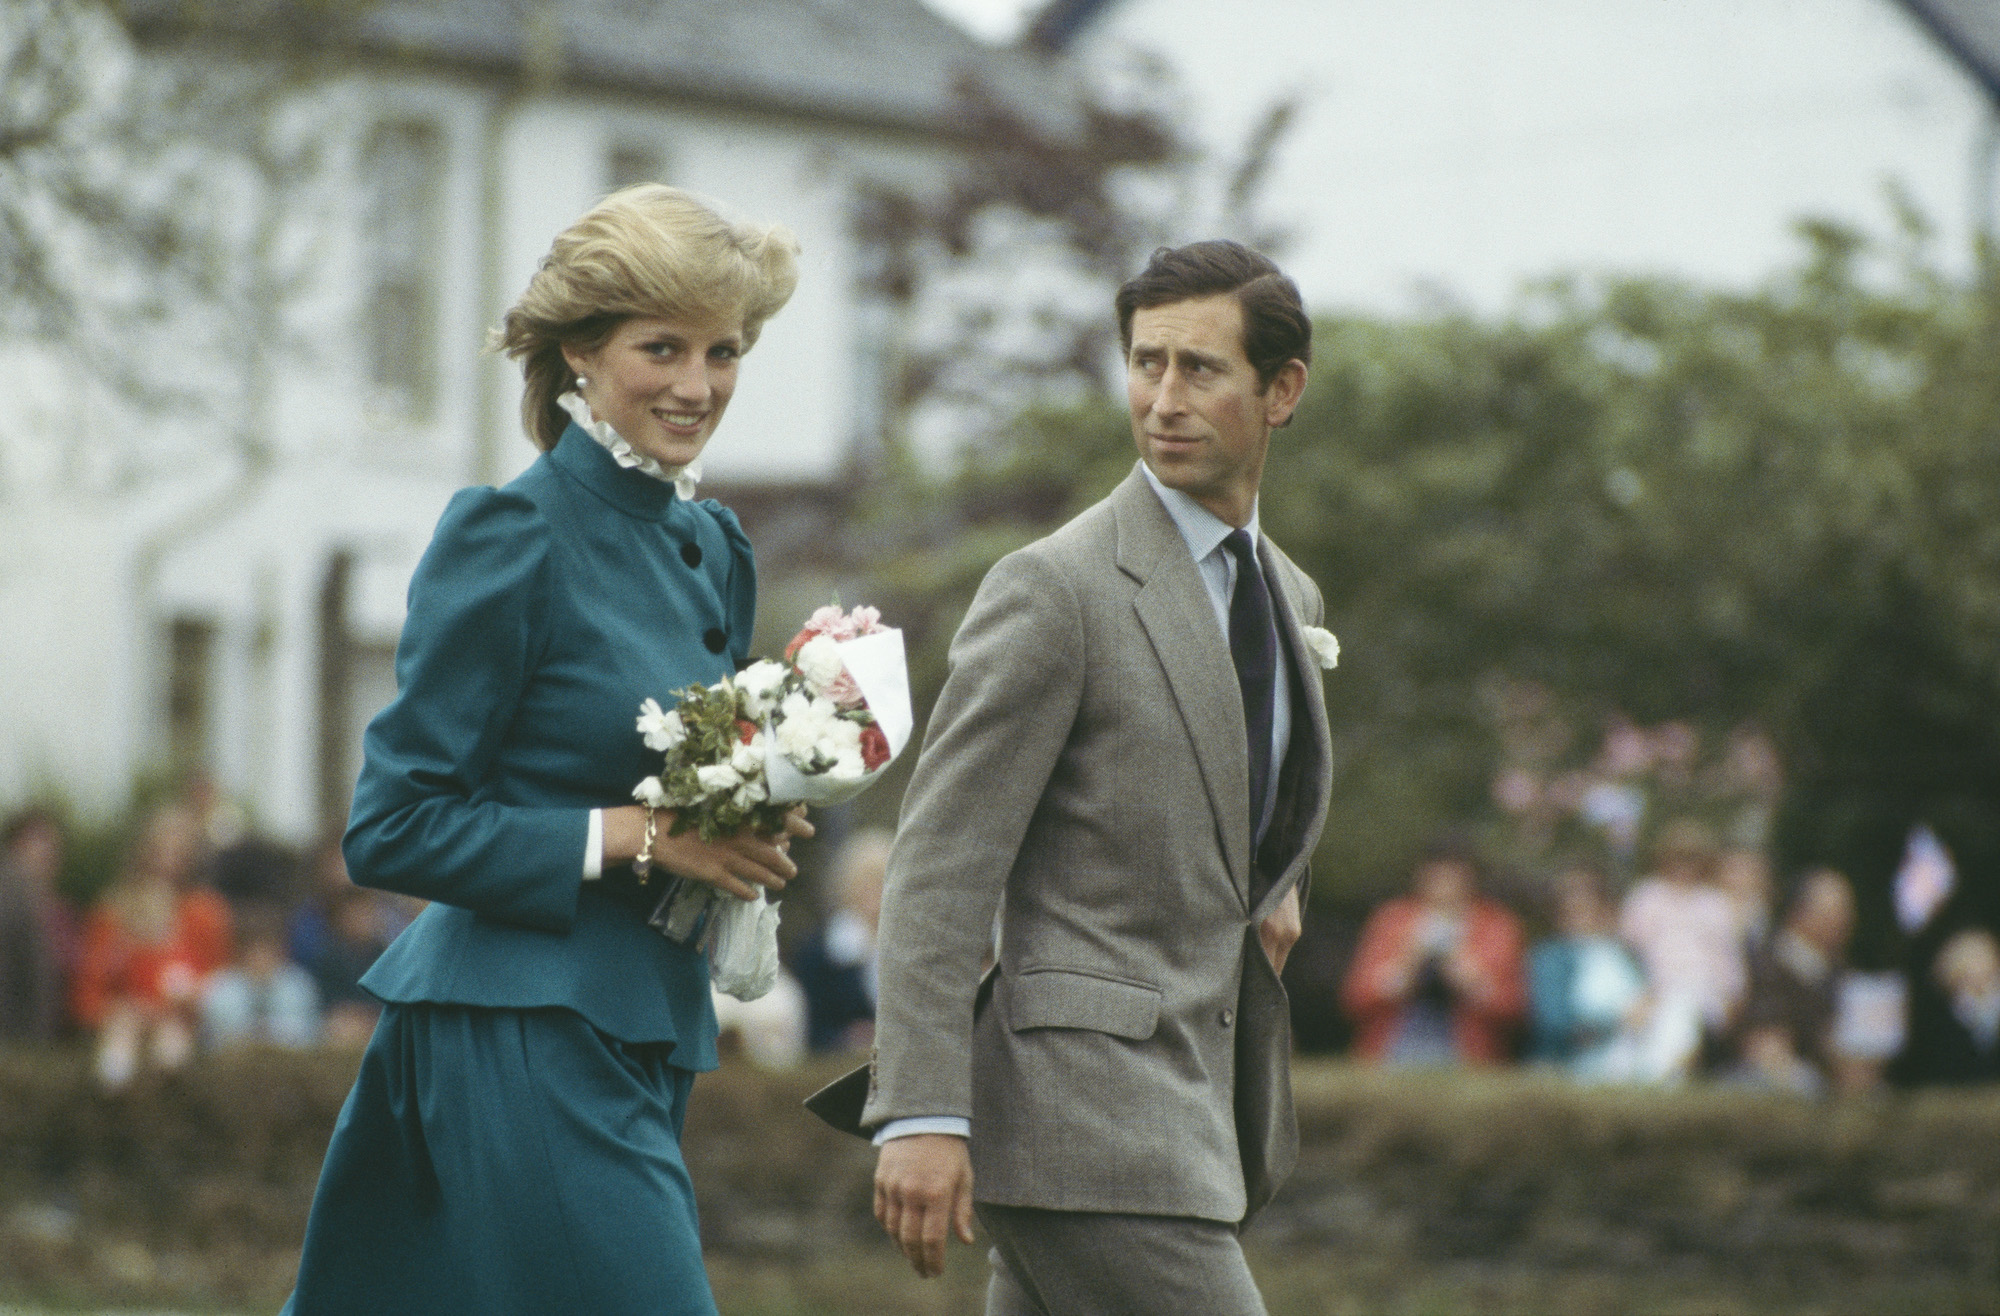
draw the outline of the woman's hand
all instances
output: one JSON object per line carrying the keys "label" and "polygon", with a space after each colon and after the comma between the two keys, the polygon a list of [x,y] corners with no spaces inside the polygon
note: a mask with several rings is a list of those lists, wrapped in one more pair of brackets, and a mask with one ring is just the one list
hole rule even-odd
{"label": "woman's hand", "polygon": [[[774,835],[745,834],[704,842],[695,831],[669,836],[673,812],[659,810],[652,853],[653,862],[676,874],[709,884],[742,900],[755,900],[760,886],[778,892],[798,873],[787,852],[793,837],[810,837],[814,832],[801,807],[786,815],[784,830]],[[644,842],[645,810],[635,805],[604,809],[604,864],[626,863],[637,857]]]}

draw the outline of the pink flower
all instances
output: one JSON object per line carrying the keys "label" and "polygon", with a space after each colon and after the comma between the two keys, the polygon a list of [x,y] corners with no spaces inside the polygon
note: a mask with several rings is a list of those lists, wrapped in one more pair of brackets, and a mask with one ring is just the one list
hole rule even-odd
{"label": "pink flower", "polygon": [[855,634],[851,618],[836,605],[827,605],[816,610],[807,621],[805,629],[813,634],[823,634],[838,641],[853,639]]}
{"label": "pink flower", "polygon": [[804,644],[815,637],[824,636],[837,642],[843,642],[885,630],[880,621],[879,609],[866,605],[855,608],[852,613],[845,612],[835,603],[818,608],[784,649],[786,660],[792,660]]}
{"label": "pink flower", "polygon": [[820,693],[840,708],[850,710],[865,707],[865,698],[851,674],[844,669]]}

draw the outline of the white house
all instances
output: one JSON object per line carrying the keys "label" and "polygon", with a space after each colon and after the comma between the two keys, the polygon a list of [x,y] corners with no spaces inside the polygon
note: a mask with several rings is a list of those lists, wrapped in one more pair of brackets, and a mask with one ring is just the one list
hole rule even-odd
{"label": "white house", "polygon": [[[0,349],[14,404],[0,412],[0,802],[55,788],[91,811],[116,807],[141,769],[203,766],[272,833],[300,841],[342,812],[358,765],[359,728],[393,692],[392,657],[408,576],[449,493],[467,483],[504,481],[535,455],[520,432],[515,368],[481,352],[485,333],[523,286],[553,235],[614,185],[657,178],[719,198],[746,215],[787,222],[804,246],[798,295],[765,332],[707,467],[710,480],[736,488],[820,488],[846,470],[882,424],[884,310],[865,288],[868,237],[853,226],[857,190],[880,179],[906,188],[940,184],[976,129],[961,97],[970,84],[1057,133],[1073,100],[1048,62],[980,45],[916,0],[733,0],[721,5],[672,0],[388,0],[350,7],[303,0],[130,0],[122,9],[141,58],[221,77],[277,71],[293,131],[325,134],[305,212],[284,217],[273,250],[305,243],[307,274],[245,350],[264,351],[251,413],[187,420],[110,399],[65,372],[64,359],[18,343]],[[167,454],[141,475],[93,470],[112,435]]]}
{"label": "white house", "polygon": [[[1733,287],[1756,283],[1799,257],[1791,222],[1803,216],[1828,217],[1881,233],[1894,223],[1884,185],[1897,184],[1937,227],[1941,252],[1963,269],[1972,226],[1993,216],[1994,104],[2000,102],[2000,5],[1991,0],[1239,0],[1048,0],[1022,12],[1026,42],[1062,52],[1105,74],[1129,65],[1136,50],[1160,55],[1183,79],[1185,126],[1225,159],[1237,152],[1274,101],[1296,96],[1299,110],[1264,182],[1262,216],[1296,235],[1283,258],[1316,308],[1402,311],[1444,301],[1497,311],[1528,281],[1563,272],[1661,272]],[[1022,8],[1015,0],[938,0],[956,10]]]}

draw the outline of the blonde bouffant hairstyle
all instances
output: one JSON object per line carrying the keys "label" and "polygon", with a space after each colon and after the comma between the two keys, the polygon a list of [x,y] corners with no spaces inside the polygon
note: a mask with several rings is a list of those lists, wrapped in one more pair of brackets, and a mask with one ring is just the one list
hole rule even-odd
{"label": "blonde bouffant hairstyle", "polygon": [[741,312],[745,350],[755,341],[765,321],[785,305],[796,287],[798,244],[785,226],[734,222],[691,193],[659,184],[640,184],[612,193],[557,237],[527,288],[493,334],[493,347],[521,363],[526,382],[521,415],[527,435],[541,451],[553,449],[570,420],[556,400],[576,386],[576,376],[562,354],[565,345],[587,353],[601,347],[623,321],[640,316],[666,318]]}

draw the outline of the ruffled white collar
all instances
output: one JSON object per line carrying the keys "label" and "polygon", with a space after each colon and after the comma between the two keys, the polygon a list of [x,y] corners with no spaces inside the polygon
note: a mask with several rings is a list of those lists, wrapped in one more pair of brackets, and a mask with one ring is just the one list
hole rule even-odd
{"label": "ruffled white collar", "polygon": [[700,459],[680,467],[668,467],[638,452],[608,423],[597,419],[586,401],[574,390],[559,395],[557,402],[572,418],[579,427],[610,452],[619,466],[632,469],[674,486],[681,500],[693,500],[702,473]]}

